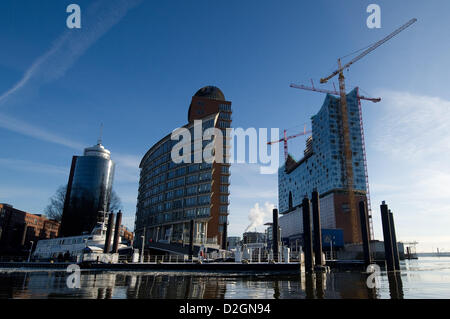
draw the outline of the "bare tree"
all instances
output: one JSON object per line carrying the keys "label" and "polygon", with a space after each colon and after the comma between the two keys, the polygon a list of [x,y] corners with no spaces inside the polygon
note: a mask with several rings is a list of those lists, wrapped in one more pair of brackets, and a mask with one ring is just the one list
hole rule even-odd
{"label": "bare tree", "polygon": [[55,194],[50,198],[50,204],[46,207],[44,212],[47,217],[59,221],[61,221],[62,217],[67,186],[60,186],[57,190]]}
{"label": "bare tree", "polygon": [[[50,199],[50,204],[45,208],[44,212],[47,217],[61,222],[63,212],[66,193],[67,187],[63,185],[57,189],[54,195]],[[110,211],[117,211],[122,209],[122,203],[120,198],[113,189],[111,193],[110,204]]]}

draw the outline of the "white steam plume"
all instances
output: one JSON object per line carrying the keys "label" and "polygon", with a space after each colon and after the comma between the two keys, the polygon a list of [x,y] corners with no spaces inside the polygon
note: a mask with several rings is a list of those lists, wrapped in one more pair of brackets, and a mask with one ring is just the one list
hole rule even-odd
{"label": "white steam plume", "polygon": [[250,209],[248,217],[251,223],[249,225],[245,230],[244,232],[246,232],[250,230],[263,225],[265,219],[269,218],[272,214],[273,209],[275,206],[274,204],[267,202],[265,202],[264,207],[260,207],[259,203],[255,203],[254,207]]}

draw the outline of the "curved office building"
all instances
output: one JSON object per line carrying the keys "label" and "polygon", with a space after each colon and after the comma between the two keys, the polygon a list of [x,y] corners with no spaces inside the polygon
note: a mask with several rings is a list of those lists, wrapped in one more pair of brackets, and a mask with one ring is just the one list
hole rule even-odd
{"label": "curved office building", "polygon": [[[223,132],[224,146],[224,157],[227,149],[225,129],[231,126],[231,102],[225,100],[223,93],[216,87],[208,86],[201,89],[193,96],[188,113],[188,124],[183,127],[191,133],[192,139],[188,142],[192,152],[192,161],[178,163],[172,162],[171,154],[172,148],[180,141],[171,139],[170,133],[152,146],[142,159],[140,166],[141,171],[135,225],[135,247],[141,247],[143,235],[145,239],[145,247],[151,247],[160,248],[165,245],[179,246],[190,243],[190,221],[194,220],[194,244],[198,245],[202,244],[210,247],[225,248],[228,210],[229,180],[230,173],[229,168],[230,164],[213,161],[209,163],[203,159],[199,162],[194,160],[196,152],[194,130],[194,121],[201,120],[202,132],[209,128],[218,128]],[[204,148],[209,141],[203,140],[200,145]]]}
{"label": "curved office building", "polygon": [[80,235],[85,232],[91,232],[96,223],[102,220],[104,213],[109,210],[109,206],[115,165],[110,158],[110,152],[99,142],[97,145],[84,149],[84,156],[73,156],[62,218],[60,236],[73,236]]}

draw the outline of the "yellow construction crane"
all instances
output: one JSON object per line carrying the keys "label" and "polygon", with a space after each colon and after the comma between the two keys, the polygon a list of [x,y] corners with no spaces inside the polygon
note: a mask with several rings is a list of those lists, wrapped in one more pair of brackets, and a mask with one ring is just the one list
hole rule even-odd
{"label": "yellow construction crane", "polygon": [[353,190],[353,169],[352,152],[350,142],[350,136],[348,119],[346,95],[345,84],[345,79],[343,74],[343,70],[348,68],[353,64],[372,51],[417,21],[418,20],[414,18],[381,40],[375,43],[349,62],[342,66],[340,57],[338,60],[338,69],[325,78],[321,78],[320,83],[325,83],[339,73],[340,108],[342,123],[344,151],[344,164],[346,177],[346,181],[349,198],[349,204],[352,233],[352,242],[358,242],[359,235],[358,226],[357,228],[358,222],[355,202],[355,198]]}

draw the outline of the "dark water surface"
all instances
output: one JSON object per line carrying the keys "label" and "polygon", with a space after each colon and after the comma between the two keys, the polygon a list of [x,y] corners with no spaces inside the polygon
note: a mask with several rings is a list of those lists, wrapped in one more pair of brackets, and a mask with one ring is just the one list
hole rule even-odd
{"label": "dark water surface", "polygon": [[188,272],[85,272],[81,271],[81,289],[72,289],[67,287],[66,280],[69,274],[63,271],[43,270],[0,269],[0,298],[118,298],[123,299],[146,298],[214,298],[253,298],[257,299],[276,298],[388,298],[450,298],[450,257],[425,257],[420,259],[401,262],[402,270],[400,274],[388,276],[384,271],[380,274],[378,289],[369,289],[366,284],[367,275],[353,272],[332,272],[316,276],[305,276],[304,274],[296,276],[275,275],[269,276]]}

